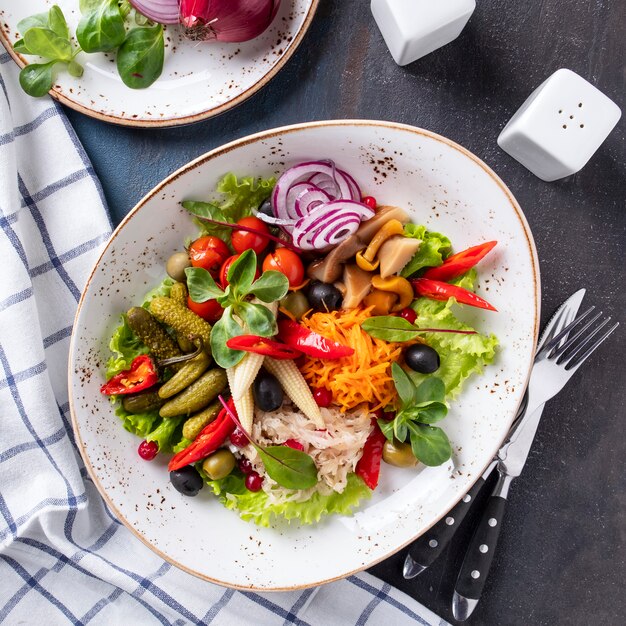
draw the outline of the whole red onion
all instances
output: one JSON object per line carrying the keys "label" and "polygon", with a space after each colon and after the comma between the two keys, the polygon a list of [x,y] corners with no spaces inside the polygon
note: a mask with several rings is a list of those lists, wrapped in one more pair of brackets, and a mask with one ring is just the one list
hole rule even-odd
{"label": "whole red onion", "polygon": [[180,0],[180,21],[186,29],[186,34],[190,39],[199,41],[214,40],[225,42],[243,42],[255,38],[265,31],[275,17],[280,4],[280,0]]}

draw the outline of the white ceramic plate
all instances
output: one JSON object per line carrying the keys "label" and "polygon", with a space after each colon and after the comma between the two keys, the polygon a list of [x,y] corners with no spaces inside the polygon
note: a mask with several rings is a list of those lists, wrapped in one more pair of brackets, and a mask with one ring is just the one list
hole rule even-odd
{"label": "white ceramic plate", "polygon": [[[91,476],[116,515],[145,543],[177,566],[199,576],[231,587],[278,590],[317,585],[365,568],[391,555],[429,528],[452,507],[480,475],[503,440],[522,397],[534,353],[539,316],[539,270],[532,237],[521,210],[504,184],[484,163],[463,148],[428,131],[392,123],[363,121],[335,121],[303,124],[264,132],[230,143],[195,160],[163,181],[132,210],[115,232],[92,272],[79,306],[72,339],[69,377],[72,414],[77,440]],[[197,498],[184,498],[169,485],[165,458],[147,464],[137,457],[138,439],[124,431],[106,399],[99,394],[108,340],[122,312],[141,301],[142,296],[164,277],[164,262],[196,229],[178,202],[209,197],[218,179],[231,170],[241,175],[275,175],[299,161],[330,158],[356,178],[364,192],[384,203],[408,208],[416,221],[449,235],[457,251],[482,241],[497,239],[500,244],[481,264],[479,290],[500,311],[496,313],[464,309],[463,314],[484,331],[497,333],[502,345],[496,361],[482,376],[473,378],[452,406],[444,425],[454,447],[453,466],[414,471],[383,466],[381,482],[374,495],[354,517],[330,517],[315,526],[281,525],[267,530],[241,520],[204,490]]]}
{"label": "white ceramic plate", "polygon": [[[153,85],[143,90],[133,90],[122,84],[111,55],[79,53],[77,59],[86,69],[81,79],[71,77],[66,71],[60,72],[50,94],[62,103],[95,118],[122,125],[148,127],[164,127],[190,123],[217,115],[244,101],[266,84],[283,66],[294,52],[311,23],[319,0],[282,0],[279,11],[268,30],[254,40],[239,44],[211,43],[199,44],[185,40],[177,26],[166,26],[166,52],[163,73]],[[20,36],[17,30],[17,23],[25,17],[46,11],[54,4],[61,6],[73,34],[81,16],[77,0],[13,0],[0,9],[0,40],[21,68],[38,57],[18,55],[11,46]]]}

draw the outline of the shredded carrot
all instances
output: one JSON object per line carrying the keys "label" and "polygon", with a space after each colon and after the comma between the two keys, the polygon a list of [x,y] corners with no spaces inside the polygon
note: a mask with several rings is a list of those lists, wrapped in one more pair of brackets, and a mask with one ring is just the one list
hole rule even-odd
{"label": "shredded carrot", "polygon": [[370,405],[372,411],[394,404],[397,395],[391,374],[391,364],[401,358],[403,344],[383,341],[372,337],[361,329],[361,323],[370,317],[373,307],[338,311],[314,313],[310,316],[306,315],[300,321],[302,325],[323,336],[354,348],[354,354],[340,359],[324,360],[308,356],[300,369],[305,378],[313,388],[326,387],[332,392],[334,401],[343,413],[363,403]]}
{"label": "shredded carrot", "polygon": [[285,307],[279,306],[278,311],[293,321],[297,321],[297,320],[294,314],[292,313],[287,309]]}

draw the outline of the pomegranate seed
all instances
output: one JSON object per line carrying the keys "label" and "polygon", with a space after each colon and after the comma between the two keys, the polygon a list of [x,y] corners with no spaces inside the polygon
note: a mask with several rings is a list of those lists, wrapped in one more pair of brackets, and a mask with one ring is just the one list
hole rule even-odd
{"label": "pomegranate seed", "polygon": [[313,396],[318,406],[323,407],[328,407],[331,403],[333,399],[332,392],[326,388],[322,387],[314,390]]}
{"label": "pomegranate seed", "polygon": [[376,209],[377,205],[377,202],[375,198],[371,196],[366,196],[362,198],[362,202],[372,209]]}
{"label": "pomegranate seed", "polygon": [[138,453],[141,458],[147,461],[153,460],[156,456],[158,452],[158,444],[154,441],[144,441],[139,444],[138,449]]}
{"label": "pomegranate seed", "polygon": [[247,475],[254,471],[251,463],[249,459],[245,457],[243,457],[238,460],[238,466],[241,472]]}
{"label": "pomegranate seed", "polygon": [[400,311],[399,315],[410,323],[413,324],[417,318],[417,314],[416,313],[413,309],[409,307],[406,307]]}
{"label": "pomegranate seed", "polygon": [[230,440],[233,445],[239,448],[245,447],[249,442],[248,438],[243,431],[238,428],[237,427],[230,436]]}
{"label": "pomegranate seed", "polygon": [[294,439],[288,439],[288,440],[284,442],[284,445],[296,450],[303,451],[304,451],[304,447],[303,444],[298,441]]}
{"label": "pomegranate seed", "polygon": [[264,479],[257,473],[253,471],[247,475],[245,481],[245,485],[248,490],[252,492],[257,492],[261,489]]}

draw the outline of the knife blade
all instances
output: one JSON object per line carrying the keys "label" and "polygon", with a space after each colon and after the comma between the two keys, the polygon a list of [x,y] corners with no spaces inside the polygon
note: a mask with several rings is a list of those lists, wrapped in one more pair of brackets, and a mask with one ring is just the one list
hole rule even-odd
{"label": "knife blade", "polygon": [[[497,464],[502,448],[488,466],[483,474],[450,512],[413,543],[408,552],[403,567],[403,576],[407,579],[413,578],[421,573],[431,565],[445,549],[459,527],[474,501],[476,496]],[[536,351],[539,352],[545,343],[550,340],[565,326],[575,318],[585,293],[585,288],[576,292],[561,304],[546,325],[539,340]],[[520,427],[525,414],[527,395],[525,395],[517,414],[505,441],[503,448],[507,445]],[[542,412],[538,411],[537,425]]]}
{"label": "knife blade", "polygon": [[[452,604],[453,616],[459,621],[464,621],[470,616],[478,603],[493,560],[504,515],[509,490],[512,480],[521,474],[531,448],[545,405],[545,401],[539,404],[522,418],[509,439],[500,449],[497,456],[498,481],[486,505],[480,521],[469,545],[455,585]],[[557,312],[551,321],[552,333],[544,332],[536,352],[558,332],[557,327],[562,328],[571,322],[575,318],[585,293],[584,288],[571,296]]]}

